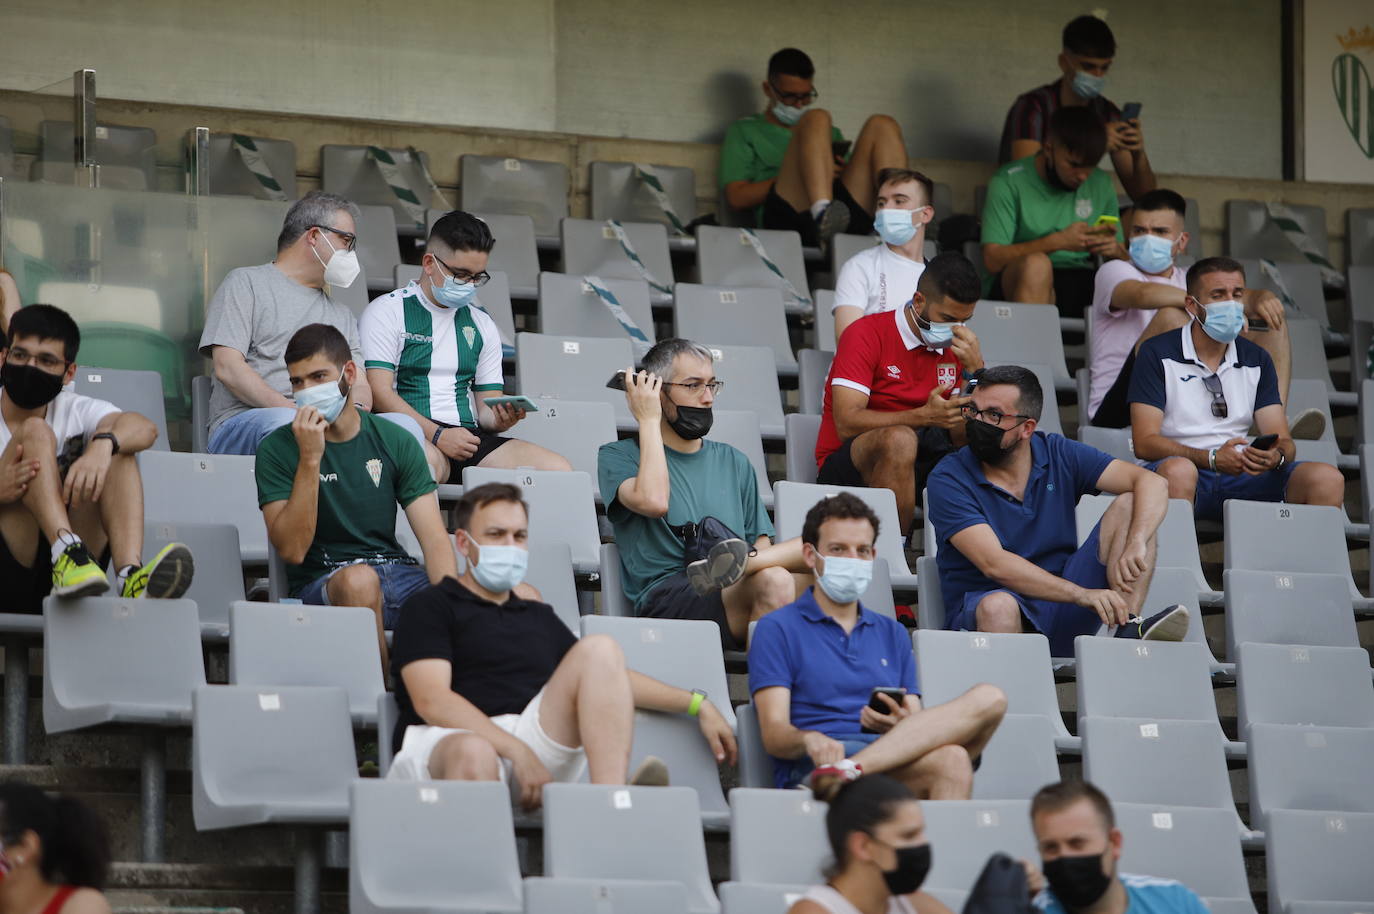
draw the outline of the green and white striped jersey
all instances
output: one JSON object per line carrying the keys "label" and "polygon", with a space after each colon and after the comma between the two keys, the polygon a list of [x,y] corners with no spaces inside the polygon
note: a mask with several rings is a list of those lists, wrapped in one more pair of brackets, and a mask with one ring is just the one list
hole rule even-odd
{"label": "green and white striped jersey", "polygon": [[368,305],[359,323],[366,368],[394,371],[394,389],[414,410],[434,421],[477,429],[476,391],[499,391],[503,390],[502,349],[498,328],[490,316],[474,303],[457,309],[440,307],[431,301],[415,280],[405,287],[380,296]]}

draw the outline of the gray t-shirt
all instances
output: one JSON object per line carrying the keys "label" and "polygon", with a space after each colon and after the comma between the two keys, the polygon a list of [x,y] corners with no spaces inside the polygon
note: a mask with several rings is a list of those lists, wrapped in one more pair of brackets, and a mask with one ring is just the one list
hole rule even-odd
{"label": "gray t-shirt", "polygon": [[[212,357],[212,346],[226,346],[243,354],[248,364],[272,389],[290,399],[291,389],[283,356],[287,344],[298,329],[314,322],[333,325],[345,335],[356,363],[362,367],[363,361],[356,319],[347,307],[331,300],[322,290],[301,285],[284,274],[272,263],[262,265],[235,269],[228,273],[211,300],[199,348],[204,357]],[[210,403],[210,431],[214,430],[224,420],[253,407],[237,399],[218,379],[213,381]]]}

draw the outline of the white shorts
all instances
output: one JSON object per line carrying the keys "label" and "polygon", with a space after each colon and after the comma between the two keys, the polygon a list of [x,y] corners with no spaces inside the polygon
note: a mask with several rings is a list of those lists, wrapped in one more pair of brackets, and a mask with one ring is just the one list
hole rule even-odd
{"label": "white shorts", "polygon": [[[539,723],[539,712],[543,694],[542,689],[519,714],[506,714],[491,718],[492,722],[530,747],[540,761],[549,771],[554,782],[575,782],[581,778],[586,762],[584,749],[565,746],[550,738]],[[424,725],[411,725],[406,728],[401,749],[393,759],[386,778],[401,780],[431,780],[429,762],[431,754],[440,741],[451,735],[472,732],[467,730]],[[504,784],[509,782],[512,763],[502,757],[499,777]]]}

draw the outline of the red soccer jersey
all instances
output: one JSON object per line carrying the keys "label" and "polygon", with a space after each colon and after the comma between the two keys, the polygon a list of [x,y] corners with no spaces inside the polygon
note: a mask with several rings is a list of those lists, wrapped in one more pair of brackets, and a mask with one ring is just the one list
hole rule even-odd
{"label": "red soccer jersey", "polygon": [[931,392],[943,383],[957,389],[963,369],[951,349],[929,350],[911,329],[906,316],[906,307],[892,311],[867,315],[852,323],[844,332],[825,384],[822,419],[815,453],[818,469],[843,443],[837,433],[833,415],[832,387],[840,384],[868,395],[867,408],[879,411],[897,411],[923,406]]}

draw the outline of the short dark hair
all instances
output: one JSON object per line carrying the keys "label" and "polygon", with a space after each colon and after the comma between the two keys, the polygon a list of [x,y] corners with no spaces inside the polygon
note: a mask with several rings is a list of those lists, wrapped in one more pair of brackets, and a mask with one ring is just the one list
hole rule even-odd
{"label": "short dark hair", "polygon": [[779,75],[787,75],[809,80],[814,77],[815,67],[810,57],[804,52],[795,48],[788,47],[775,52],[770,58],[768,64],[767,75],[770,80]]}
{"label": "short dark hair", "polygon": [[1083,163],[1097,163],[1106,151],[1107,137],[1105,126],[1096,114],[1086,106],[1059,107],[1049,120],[1047,139],[1058,144]]}
{"label": "short dark hair", "polygon": [[110,852],[104,821],[83,802],[67,794],[49,794],[35,786],[17,781],[0,782],[0,840],[11,844],[30,831],[36,835],[41,846],[40,871],[44,881],[101,889],[106,881]]}
{"label": "short dark hair", "polygon": [[31,304],[17,310],[10,321],[9,332],[10,341],[26,336],[35,337],[41,340],[57,340],[63,344],[65,360],[75,362],[80,344],[80,330],[75,320],[62,309],[50,304]]}
{"label": "short dark hair", "polygon": [[1085,14],[1075,18],[1064,27],[1062,34],[1062,45],[1063,49],[1082,57],[1109,59],[1116,55],[1116,44],[1113,33],[1105,21],[1095,16]]}
{"label": "short dark hair", "polygon": [[982,286],[977,270],[973,263],[959,251],[946,251],[929,260],[918,281],[917,290],[929,300],[943,302],[951,299],[962,304],[973,304],[981,298]]}
{"label": "short dark hair", "polygon": [[345,336],[335,327],[329,324],[315,323],[303,326],[293,334],[284,352],[283,361],[288,366],[322,353],[340,368],[353,357]]}
{"label": "short dark hair", "polygon": [[1158,212],[1164,210],[1170,210],[1178,214],[1180,218],[1186,218],[1187,201],[1177,192],[1163,188],[1157,188],[1146,193],[1134,202],[1134,210],[1141,212]]}
{"label": "short dark hair", "polygon": [[873,536],[875,543],[879,532],[880,522],[878,516],[862,499],[849,492],[840,492],[823,498],[810,509],[805,517],[801,533],[802,543],[817,546],[820,527],[826,521],[832,519],[864,519],[869,521],[873,529]]}
{"label": "short dark hair", "polygon": [[475,511],[495,502],[509,502],[519,504],[528,516],[528,506],[519,487],[509,483],[494,482],[483,484],[466,491],[454,505],[450,517],[452,530],[466,529]]}
{"label": "short dark hair", "polygon": [[1030,813],[1032,825],[1039,814],[1058,812],[1084,799],[1088,800],[1095,808],[1103,820],[1108,831],[1115,827],[1114,813],[1109,798],[1098,788],[1084,780],[1064,780],[1043,787],[1035,794],[1031,802]]}
{"label": "short dark hair", "polygon": [[877,174],[875,180],[875,190],[879,190],[888,183],[904,183],[909,181],[917,183],[923,188],[925,195],[925,205],[933,205],[934,183],[929,177],[918,171],[910,168],[890,167],[881,169]]}
{"label": "short dark hair", "polygon": [[842,785],[829,801],[829,807],[826,814],[826,832],[835,861],[825,875],[832,877],[848,866],[847,843],[850,834],[859,831],[872,836],[874,830],[892,817],[898,805],[918,799],[907,786],[894,778],[881,774],[872,774]]}
{"label": "short dark hair", "polygon": [[1189,294],[1193,294],[1196,282],[1200,281],[1204,275],[1220,272],[1232,272],[1239,273],[1244,277],[1244,268],[1242,264],[1233,258],[1222,256],[1203,258],[1190,266],[1186,275],[1186,286]]}
{"label": "short dark hair", "polygon": [[1042,387],[1036,374],[1027,368],[1017,365],[1001,365],[986,368],[978,379],[978,387],[983,388],[1003,384],[1012,385],[1018,387],[1018,412],[1039,421],[1043,410],[1044,395]]}
{"label": "short dark hair", "polygon": [[436,221],[429,235],[428,243],[433,244],[437,241],[455,252],[475,252],[484,253],[492,251],[495,241],[487,222],[474,215],[463,211],[454,210],[445,214]]}

